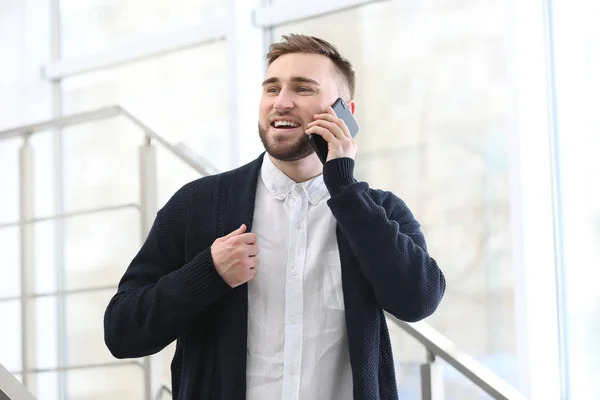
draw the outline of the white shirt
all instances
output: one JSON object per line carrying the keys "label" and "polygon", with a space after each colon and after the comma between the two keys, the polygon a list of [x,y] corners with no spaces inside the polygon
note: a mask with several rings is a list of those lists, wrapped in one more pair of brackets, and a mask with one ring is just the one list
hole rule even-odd
{"label": "white shirt", "polygon": [[327,204],[330,197],[321,175],[306,182],[296,183],[281,172],[265,154],[258,182],[252,231],[257,235],[261,261],[255,279],[249,282],[247,382],[247,400],[277,399],[288,400],[323,400],[352,399],[352,377],[350,365],[341,279],[340,259],[336,236],[336,222]]}

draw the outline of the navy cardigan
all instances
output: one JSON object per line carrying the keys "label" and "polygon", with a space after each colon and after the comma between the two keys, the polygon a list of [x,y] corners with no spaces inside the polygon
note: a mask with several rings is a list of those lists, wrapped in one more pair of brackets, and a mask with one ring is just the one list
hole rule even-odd
{"label": "navy cardigan", "polygon": [[[177,340],[176,351],[171,365],[173,398],[179,400],[205,399],[244,400],[246,393],[247,316],[247,284],[233,289],[223,281],[213,265],[210,248],[214,240],[235,230],[244,222],[251,231],[258,174],[263,160],[264,152],[257,160],[232,171],[199,179],[182,187],[158,213],[147,239],[124,273],[116,293],[107,306],[104,319],[105,343],[116,358],[134,358],[152,355]],[[432,314],[440,302],[445,290],[445,279],[434,259],[429,256],[420,226],[404,202],[390,192],[370,189],[366,183],[356,181],[353,176],[354,161],[348,157],[327,162],[322,173],[331,197],[328,204],[337,222],[337,234],[342,270],[342,281],[353,383],[354,400],[398,399],[391,346],[383,309],[403,321],[418,321]]]}

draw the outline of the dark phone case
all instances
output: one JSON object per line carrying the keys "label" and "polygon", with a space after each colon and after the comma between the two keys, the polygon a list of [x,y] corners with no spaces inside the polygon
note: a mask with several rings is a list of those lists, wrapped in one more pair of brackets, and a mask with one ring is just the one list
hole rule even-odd
{"label": "dark phone case", "polygon": [[[344,121],[350,132],[353,138],[357,135],[359,128],[357,123],[348,107],[342,99],[338,98],[332,107],[338,117]],[[314,134],[309,135],[309,141],[311,144],[322,163],[325,164],[327,159],[328,149],[328,144],[320,135]]]}

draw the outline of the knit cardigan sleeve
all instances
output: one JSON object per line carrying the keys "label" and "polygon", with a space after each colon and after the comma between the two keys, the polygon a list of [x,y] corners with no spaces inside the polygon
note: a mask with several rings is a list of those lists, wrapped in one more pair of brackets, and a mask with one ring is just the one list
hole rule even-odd
{"label": "knit cardigan sleeve", "polygon": [[231,288],[218,274],[213,263],[210,247],[203,250],[190,261],[184,264],[184,223],[191,196],[187,193],[184,187],[159,211],[147,239],[128,267],[119,284],[118,290],[107,306],[104,319],[105,342],[112,354],[118,358],[135,358],[149,355],[160,351],[180,336],[195,318]]}
{"label": "knit cardigan sleeve", "polygon": [[357,258],[364,275],[371,285],[380,306],[400,320],[414,322],[429,316],[435,311],[443,296],[446,284],[444,276],[434,259],[428,254],[425,239],[418,223],[409,209],[403,201],[391,193],[370,189],[367,183],[356,181],[353,176],[354,160],[346,158],[328,161],[324,167],[324,180],[331,195],[328,204],[341,230],[348,239],[353,253]]}

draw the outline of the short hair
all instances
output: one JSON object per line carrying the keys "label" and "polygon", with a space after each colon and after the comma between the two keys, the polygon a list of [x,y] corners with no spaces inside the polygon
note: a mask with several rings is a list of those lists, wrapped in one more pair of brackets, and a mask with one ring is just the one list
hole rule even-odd
{"label": "short hair", "polygon": [[281,42],[270,44],[268,53],[266,55],[268,67],[278,58],[286,54],[296,53],[319,54],[326,56],[332,61],[341,75],[352,99],[354,98],[355,90],[355,73],[351,63],[341,55],[335,46],[324,40],[313,36],[309,36],[298,34],[292,34],[288,35],[283,35]]}

